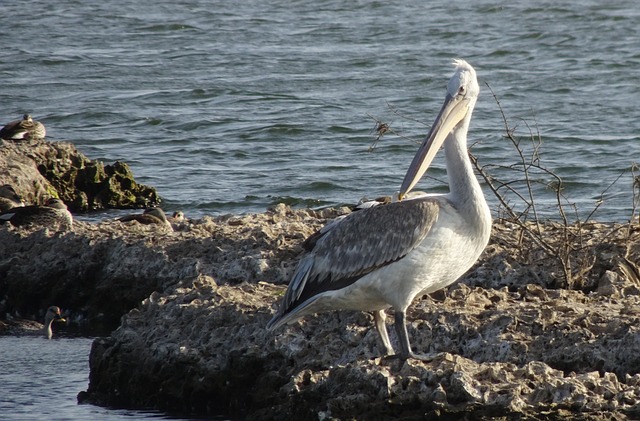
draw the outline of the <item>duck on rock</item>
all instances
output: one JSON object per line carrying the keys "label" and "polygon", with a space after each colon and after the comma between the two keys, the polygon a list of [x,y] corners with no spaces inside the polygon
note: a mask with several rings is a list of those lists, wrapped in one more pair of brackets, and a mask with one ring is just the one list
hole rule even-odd
{"label": "duck on rock", "polygon": [[171,224],[168,220],[164,212],[161,208],[156,207],[147,209],[141,214],[137,214],[125,216],[117,219],[121,222],[130,222],[135,221],[141,224],[146,225],[157,224],[165,227],[171,231],[173,231],[173,228]]}
{"label": "duck on rock", "polygon": [[45,321],[44,325],[32,320],[18,319],[4,321],[0,321],[0,334],[21,336],[26,335],[32,335],[45,336],[49,339],[53,338],[52,322],[67,322],[62,316],[60,308],[56,306],[49,306],[45,315]]}
{"label": "duck on rock", "polygon": [[24,114],[22,119],[9,122],[0,131],[0,139],[11,140],[21,140],[40,139],[44,139],[46,135],[46,131],[45,127],[41,122],[34,120],[30,114]]}
{"label": "duck on rock", "polygon": [[73,222],[73,217],[62,200],[55,198],[49,198],[44,205],[35,205],[20,207],[15,207],[0,213],[0,224],[9,223],[15,226],[21,226],[32,225],[45,226],[58,229],[71,229]]}

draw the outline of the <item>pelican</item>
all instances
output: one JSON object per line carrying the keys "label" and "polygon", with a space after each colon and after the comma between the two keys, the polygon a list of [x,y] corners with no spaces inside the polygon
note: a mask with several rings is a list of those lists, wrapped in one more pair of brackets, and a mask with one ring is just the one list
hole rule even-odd
{"label": "pelican", "polygon": [[14,140],[31,139],[44,139],[46,135],[46,128],[41,122],[34,120],[30,114],[24,114],[22,120],[18,120],[12,121],[4,126],[0,131],[0,139]]}
{"label": "pelican", "polygon": [[[455,71],[447,86],[445,101],[430,131],[414,157],[403,180],[396,202],[363,209],[331,222],[305,241],[306,254],[299,261],[279,309],[266,326],[269,331],[313,313],[336,310],[372,311],[376,328],[388,354],[394,354],[385,323],[387,309],[392,307],[399,348],[398,357],[430,360],[429,355],[413,353],[406,328],[406,311],[415,298],[440,289],[454,282],[472,266],[488,243],[491,229],[491,214],[473,170],[467,151],[467,134],[472,114],[479,92],[475,69],[464,60],[454,60]],[[450,193],[420,195],[414,198],[406,197],[424,174],[439,149],[444,144]]]}

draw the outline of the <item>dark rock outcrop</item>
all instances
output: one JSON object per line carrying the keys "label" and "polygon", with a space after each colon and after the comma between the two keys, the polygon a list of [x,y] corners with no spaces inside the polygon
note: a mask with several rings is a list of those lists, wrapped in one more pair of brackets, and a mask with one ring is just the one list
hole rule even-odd
{"label": "dark rock outcrop", "polygon": [[[636,264],[640,259],[640,226],[587,223],[575,228],[546,223],[542,228],[546,247],[559,249],[557,256],[526,238],[519,227],[496,222],[491,241],[479,263],[458,284],[417,300],[409,311],[409,330],[416,350],[438,354],[429,363],[380,358],[383,349],[367,312],[338,312],[313,316],[271,334],[264,327],[281,299],[304,239],[331,218],[349,210],[293,210],[281,204],[264,214],[216,217],[184,222],[176,233],[148,226],[109,221],[98,224],[78,223],[72,231],[57,233],[41,228],[0,228],[0,314],[15,309],[26,313],[51,302],[83,314],[88,320],[108,319],[108,326],[121,325],[108,337],[95,340],[90,357],[90,386],[81,396],[83,402],[196,414],[220,414],[243,419],[486,419],[497,417],[531,420],[554,419],[634,419],[640,417],[640,274]],[[562,250],[570,250],[569,266],[572,277],[563,279]],[[21,303],[24,307],[11,309],[11,303]]]}
{"label": "dark rock outcrop", "polygon": [[58,232],[36,227],[21,228],[7,227],[0,229],[0,314],[34,315],[52,303],[74,312],[70,319],[79,318],[92,328],[116,329],[121,316],[136,306],[154,291],[162,292],[180,280],[200,275],[208,275],[232,284],[261,281],[285,282],[291,272],[295,255],[300,251],[302,240],[320,226],[323,216],[335,216],[338,212],[329,210],[323,212],[307,211],[293,212],[281,205],[275,210],[257,215],[208,217],[182,225],[182,231],[172,232],[157,226],[111,220],[97,224],[75,221],[73,231]]}
{"label": "dark rock outcrop", "polygon": [[0,141],[0,184],[11,184],[27,203],[40,204],[50,197],[57,197],[63,200],[72,212],[86,211],[107,208],[140,208],[158,205],[160,199],[155,189],[137,183],[127,163],[117,162],[111,165],[91,160],[77,150],[72,144],[64,142],[50,142],[38,139],[19,141]]}

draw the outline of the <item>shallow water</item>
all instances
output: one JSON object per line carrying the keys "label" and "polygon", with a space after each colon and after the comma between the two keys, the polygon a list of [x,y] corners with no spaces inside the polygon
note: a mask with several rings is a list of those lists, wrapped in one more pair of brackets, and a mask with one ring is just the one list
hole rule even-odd
{"label": "shallow water", "polygon": [[[631,164],[640,160],[640,49],[640,11],[635,0],[583,0],[568,2],[515,0],[510,2],[416,1],[256,1],[159,0],[145,4],[130,0],[97,1],[93,0],[22,1],[6,0],[0,8],[0,73],[2,77],[0,121],[9,122],[28,112],[46,124],[50,141],[69,140],[92,159],[129,162],[139,181],[159,188],[165,211],[183,210],[189,218],[210,214],[258,212],[281,201],[297,206],[328,206],[391,193],[397,190],[417,145],[405,139],[387,134],[372,153],[368,151],[375,138],[373,116],[391,124],[392,128],[413,139],[422,139],[439,110],[455,56],[467,59],[477,69],[482,90],[468,137],[481,164],[495,166],[497,175],[509,181],[523,176],[504,169],[518,160],[505,138],[501,112],[486,84],[496,92],[509,123],[527,145],[530,132],[542,138],[541,163],[564,179],[564,194],[583,219],[604,198],[595,219],[622,222],[631,216],[632,200]],[[76,392],[87,389],[89,338],[46,340],[0,337],[0,358],[4,369],[0,376],[3,392],[0,412],[18,417],[30,415],[82,420],[91,417],[155,417],[159,415],[113,411],[75,404]],[[542,185],[534,189],[542,216],[558,218],[554,193]],[[441,156],[418,189],[443,191],[444,168]],[[547,184],[554,181],[549,174],[537,173],[533,178]],[[112,215],[100,212],[93,219]]]}
{"label": "shallow water", "polygon": [[2,385],[0,396],[0,418],[9,420],[28,419],[77,420],[99,419],[120,420],[143,419],[175,419],[155,411],[139,411],[103,408],[91,405],[77,405],[77,393],[88,388],[89,370],[88,359],[92,338],[55,338],[50,341],[43,337],[22,337],[0,336],[0,385]]}

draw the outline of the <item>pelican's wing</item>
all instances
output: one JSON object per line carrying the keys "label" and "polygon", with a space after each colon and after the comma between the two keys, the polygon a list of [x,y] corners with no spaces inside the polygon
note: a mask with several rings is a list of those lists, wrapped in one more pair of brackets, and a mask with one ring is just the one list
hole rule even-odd
{"label": "pelican's wing", "polygon": [[438,216],[439,205],[433,198],[421,198],[372,207],[357,211],[338,221],[333,221],[308,239],[305,243],[308,253],[300,261],[286,293],[281,311],[286,312],[294,306],[323,291],[340,289],[354,282],[363,276],[377,269],[400,259],[420,244],[427,235]]}

